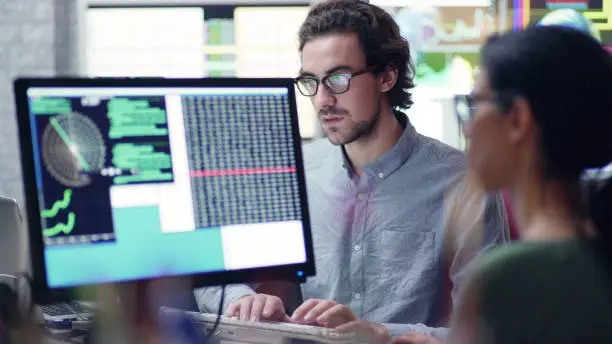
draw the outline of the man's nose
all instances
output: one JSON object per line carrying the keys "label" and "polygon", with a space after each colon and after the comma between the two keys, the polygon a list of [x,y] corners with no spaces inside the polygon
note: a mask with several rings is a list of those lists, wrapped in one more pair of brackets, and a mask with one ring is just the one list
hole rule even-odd
{"label": "man's nose", "polygon": [[331,94],[321,82],[318,87],[317,93],[312,98],[313,103],[316,109],[320,110],[332,107],[336,105],[336,99],[335,95]]}

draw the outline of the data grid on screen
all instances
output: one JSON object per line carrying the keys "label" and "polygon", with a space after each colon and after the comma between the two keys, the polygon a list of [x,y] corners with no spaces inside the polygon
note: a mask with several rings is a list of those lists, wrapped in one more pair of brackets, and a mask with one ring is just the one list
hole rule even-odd
{"label": "data grid on screen", "polygon": [[183,96],[183,110],[186,129],[187,150],[191,178],[196,228],[220,227],[226,225],[301,220],[301,216],[297,185],[297,174],[288,97],[284,95],[270,94],[191,96]]}

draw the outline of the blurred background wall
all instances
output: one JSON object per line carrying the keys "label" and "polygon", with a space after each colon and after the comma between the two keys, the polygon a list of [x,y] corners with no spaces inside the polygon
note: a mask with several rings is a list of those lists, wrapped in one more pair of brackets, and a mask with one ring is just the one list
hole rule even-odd
{"label": "blurred background wall", "polygon": [[0,164],[0,195],[16,198],[21,202],[22,198],[21,172],[12,86],[12,79],[17,76],[34,76],[75,75],[80,68],[79,27],[86,11],[86,3],[79,0],[1,0],[0,5]]}

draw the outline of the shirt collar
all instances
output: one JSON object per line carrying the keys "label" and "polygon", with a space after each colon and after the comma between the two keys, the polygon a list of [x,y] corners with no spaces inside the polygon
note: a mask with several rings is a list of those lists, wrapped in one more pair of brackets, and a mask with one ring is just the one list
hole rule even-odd
{"label": "shirt collar", "polygon": [[[402,134],[395,145],[388,151],[375,161],[361,168],[364,174],[370,175],[380,179],[385,179],[402,166],[407,161],[411,154],[417,138],[417,132],[405,114],[399,111],[393,111],[400,125],[404,128]],[[348,170],[349,176],[353,174],[351,166],[343,146],[341,146],[339,150],[342,156],[342,166]]]}

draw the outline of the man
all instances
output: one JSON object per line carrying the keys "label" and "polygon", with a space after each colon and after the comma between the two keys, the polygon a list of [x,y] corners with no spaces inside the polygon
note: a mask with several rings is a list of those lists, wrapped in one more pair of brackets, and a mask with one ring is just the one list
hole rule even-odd
{"label": "man", "polygon": [[[309,299],[290,316],[278,297],[260,294],[245,286],[234,286],[227,291],[231,303],[225,314],[251,320],[270,319],[337,328],[342,331],[358,330],[370,334],[374,341],[386,341],[391,336],[413,331],[434,335],[437,330],[427,327],[443,325],[449,308],[447,280],[451,282],[454,295],[466,271],[466,267],[477,252],[507,240],[507,227],[501,198],[491,196],[485,204],[482,197],[474,203],[483,210],[485,223],[450,233],[451,220],[444,210],[446,196],[464,189],[466,163],[463,153],[437,141],[418,134],[405,115],[395,109],[410,107],[414,72],[408,44],[391,16],[383,10],[364,1],[348,0],[331,0],[313,6],[299,32],[302,67],[296,82],[300,92],[311,98],[327,138],[307,145],[304,152],[307,183],[317,274],[303,285],[304,296]],[[212,305],[218,300],[215,290],[196,291],[201,306]]]}

